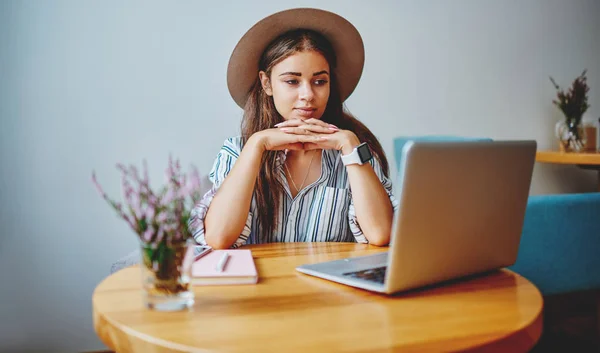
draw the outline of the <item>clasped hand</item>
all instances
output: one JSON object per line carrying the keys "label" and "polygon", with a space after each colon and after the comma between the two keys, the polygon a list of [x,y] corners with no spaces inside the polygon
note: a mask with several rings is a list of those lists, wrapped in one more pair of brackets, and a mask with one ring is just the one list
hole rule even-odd
{"label": "clasped hand", "polygon": [[264,130],[260,132],[264,146],[266,150],[308,150],[321,149],[350,150],[359,144],[359,140],[354,133],[348,130],[341,130],[334,125],[329,124],[317,119],[309,119],[305,120],[297,119],[291,119],[278,124],[274,128]]}

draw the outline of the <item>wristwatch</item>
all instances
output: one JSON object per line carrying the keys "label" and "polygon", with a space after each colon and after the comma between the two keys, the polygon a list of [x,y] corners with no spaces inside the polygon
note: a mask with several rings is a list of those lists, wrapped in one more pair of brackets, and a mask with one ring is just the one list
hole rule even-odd
{"label": "wristwatch", "polygon": [[353,164],[357,164],[362,165],[370,161],[373,157],[369,147],[366,142],[364,142],[354,148],[352,152],[347,155],[342,155],[341,157],[342,161],[345,166]]}

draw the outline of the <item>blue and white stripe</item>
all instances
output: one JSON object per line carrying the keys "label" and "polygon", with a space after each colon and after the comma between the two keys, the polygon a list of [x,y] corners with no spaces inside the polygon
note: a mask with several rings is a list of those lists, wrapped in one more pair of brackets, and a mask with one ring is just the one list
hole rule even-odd
{"label": "blue and white stripe", "polygon": [[[285,176],[283,166],[285,155],[282,151],[278,159],[281,176],[285,190],[280,199],[279,222],[274,231],[265,238],[260,237],[258,218],[253,216],[259,213],[259,208],[253,198],[244,229],[232,247],[236,248],[246,244],[253,244],[275,242],[368,242],[357,221],[346,169],[341,160],[339,150],[323,150],[321,174],[317,181],[303,188],[293,200]],[[238,158],[242,148],[241,137],[234,137],[226,140],[215,161],[209,177],[213,185],[191,212],[190,229],[196,241],[201,244],[206,244],[204,233],[204,221],[211,201]],[[374,157],[370,163],[387,192],[395,212],[399,204],[392,194],[392,185],[389,179],[385,177],[379,163]]]}

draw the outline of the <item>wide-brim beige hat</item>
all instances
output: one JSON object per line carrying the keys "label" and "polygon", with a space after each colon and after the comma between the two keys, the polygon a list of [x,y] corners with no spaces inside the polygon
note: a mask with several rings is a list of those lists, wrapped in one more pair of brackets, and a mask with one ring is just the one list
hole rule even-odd
{"label": "wide-brim beige hat", "polygon": [[278,36],[290,30],[302,28],[317,31],[330,41],[336,54],[338,64],[334,70],[337,78],[342,102],[348,98],[356,87],[362,74],[365,58],[363,41],[358,31],[349,21],[334,13],[324,10],[309,8],[296,8],[275,13],[261,20],[248,30],[235,47],[230,58],[227,71],[227,81],[229,92],[236,103],[243,109],[245,105],[249,92],[258,77],[260,57],[268,45]]}

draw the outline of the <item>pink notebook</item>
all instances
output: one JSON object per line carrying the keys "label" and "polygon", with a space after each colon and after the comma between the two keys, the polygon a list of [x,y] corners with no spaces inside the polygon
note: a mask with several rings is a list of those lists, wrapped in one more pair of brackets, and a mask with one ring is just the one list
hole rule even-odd
{"label": "pink notebook", "polygon": [[[258,280],[258,276],[252,255],[250,249],[233,249],[229,250],[214,250],[201,258],[192,264],[192,285],[241,284],[255,284]],[[225,252],[230,256],[222,272],[217,271],[217,265]]]}

